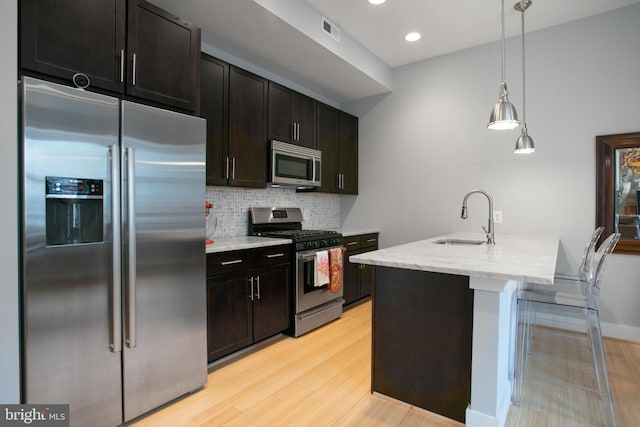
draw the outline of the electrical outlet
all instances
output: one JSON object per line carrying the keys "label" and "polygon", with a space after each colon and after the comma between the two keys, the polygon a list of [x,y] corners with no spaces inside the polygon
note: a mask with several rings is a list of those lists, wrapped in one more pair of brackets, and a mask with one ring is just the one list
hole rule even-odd
{"label": "electrical outlet", "polygon": [[493,217],[494,223],[502,223],[503,221],[503,216],[502,211],[494,211],[493,213]]}

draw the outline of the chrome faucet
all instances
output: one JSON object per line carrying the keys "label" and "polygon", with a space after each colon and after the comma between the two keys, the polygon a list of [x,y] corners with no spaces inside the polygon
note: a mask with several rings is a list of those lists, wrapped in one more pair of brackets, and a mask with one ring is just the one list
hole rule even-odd
{"label": "chrome faucet", "polygon": [[463,200],[461,216],[462,219],[468,219],[467,210],[467,201],[470,196],[475,193],[479,193],[484,195],[488,200],[489,208],[488,229],[483,226],[482,228],[487,236],[487,244],[491,245],[495,245],[494,234],[493,205],[493,202],[491,197],[486,191],[479,189],[470,192],[466,194]]}

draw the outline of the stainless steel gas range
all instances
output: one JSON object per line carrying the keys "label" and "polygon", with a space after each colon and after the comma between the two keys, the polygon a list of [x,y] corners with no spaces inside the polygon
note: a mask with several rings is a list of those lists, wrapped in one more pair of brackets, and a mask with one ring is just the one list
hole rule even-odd
{"label": "stainless steel gas range", "polygon": [[341,234],[335,231],[302,229],[302,211],[298,208],[250,208],[249,234],[261,236],[287,238],[293,240],[296,253],[294,271],[294,336],[297,337],[305,333],[340,317],[343,311],[343,289],[332,290],[331,286],[326,285],[318,286],[316,276],[318,253],[341,247]]}

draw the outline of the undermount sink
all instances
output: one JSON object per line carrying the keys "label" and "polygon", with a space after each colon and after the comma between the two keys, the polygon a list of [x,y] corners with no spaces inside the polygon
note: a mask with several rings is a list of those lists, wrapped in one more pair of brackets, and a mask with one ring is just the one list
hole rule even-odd
{"label": "undermount sink", "polygon": [[436,244],[447,245],[470,245],[468,246],[481,245],[487,242],[483,240],[477,240],[457,239],[441,239],[443,240],[439,240],[432,242]]}

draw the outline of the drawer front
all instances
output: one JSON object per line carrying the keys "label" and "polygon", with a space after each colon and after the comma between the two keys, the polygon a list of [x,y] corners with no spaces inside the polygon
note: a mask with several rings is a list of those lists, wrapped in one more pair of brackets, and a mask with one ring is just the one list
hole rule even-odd
{"label": "drawer front", "polygon": [[364,248],[373,249],[377,249],[378,247],[378,233],[369,233],[371,234],[362,235],[361,238],[361,247]]}
{"label": "drawer front", "polygon": [[252,254],[252,267],[265,267],[287,263],[290,263],[292,259],[292,255],[293,245],[282,245],[280,246],[267,247],[254,250]]}
{"label": "drawer front", "polygon": [[361,248],[361,236],[357,236],[343,237],[342,240],[342,245],[347,249],[345,250],[350,251]]}
{"label": "drawer front", "polygon": [[250,251],[231,251],[225,252],[207,254],[207,276],[215,276],[249,269],[250,267],[249,263],[251,254]]}

